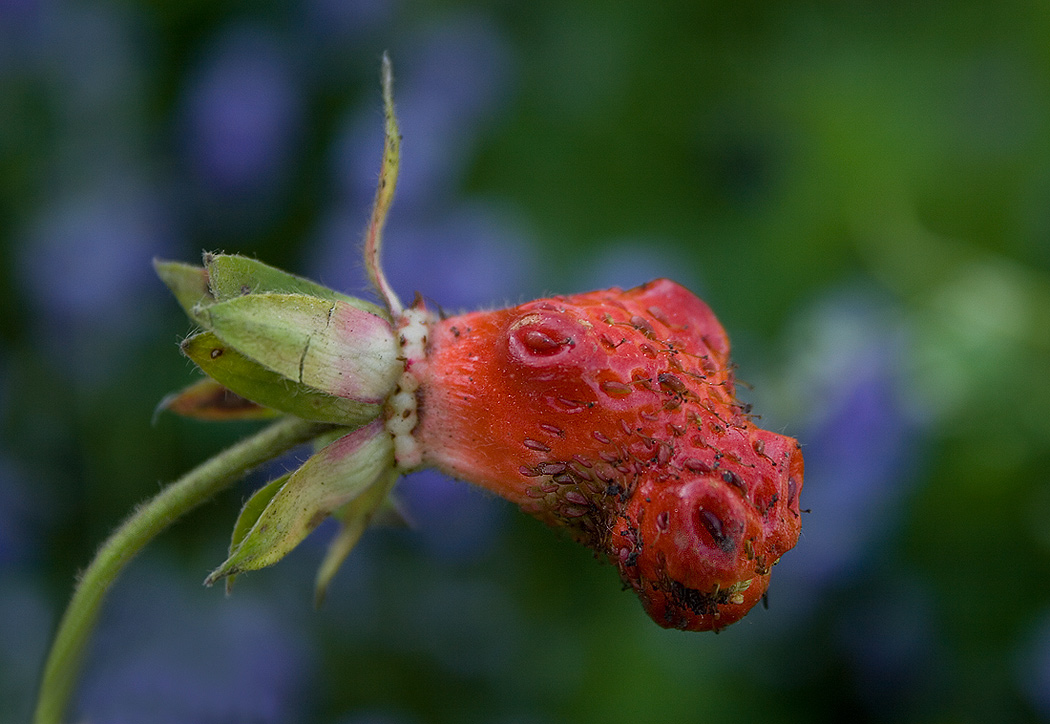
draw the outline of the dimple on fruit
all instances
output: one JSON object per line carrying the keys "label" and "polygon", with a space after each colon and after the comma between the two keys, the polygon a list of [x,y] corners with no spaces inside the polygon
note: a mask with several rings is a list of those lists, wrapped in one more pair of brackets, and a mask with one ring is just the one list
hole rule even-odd
{"label": "dimple on fruit", "polygon": [[332,425],[318,451],[300,469],[265,486],[245,505],[234,531],[229,558],[207,578],[211,582],[279,561],[329,514],[344,523],[318,578],[319,594],[403,473],[426,465],[499,494],[608,559],[659,626],[691,630],[717,630],[740,619],[767,591],[771,568],[799,539],[803,460],[796,440],[759,428],[736,395],[727,335],[709,307],[685,288],[664,278],[639,287],[547,298],[504,309],[439,318],[419,299],[405,309],[385,278],[379,263],[382,229],[396,183],[400,142],[391,96],[389,64],[385,62],[386,145],[378,192],[365,243],[365,264],[386,308],[380,308],[239,256],[208,255],[202,268],[162,261],[157,270],[202,331],[184,342],[183,349],[212,379],[166,401],[167,408],[211,420],[284,414]]}

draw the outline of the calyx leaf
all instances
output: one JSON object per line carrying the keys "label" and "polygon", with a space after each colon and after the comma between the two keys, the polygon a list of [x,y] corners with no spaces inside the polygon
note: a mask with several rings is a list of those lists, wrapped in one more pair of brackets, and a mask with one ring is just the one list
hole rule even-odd
{"label": "calyx leaf", "polygon": [[[256,523],[266,507],[277,493],[286,483],[293,473],[289,472],[271,481],[257,490],[244,504],[235,524],[231,537],[230,550],[231,555],[239,547]],[[230,574],[225,580],[227,594],[232,592],[235,575]]]}
{"label": "calyx leaf", "polygon": [[191,318],[195,318],[194,309],[201,305],[213,301],[210,294],[207,269],[181,262],[154,259],[153,263],[156,272],[164,284],[169,288],[182,308]]}
{"label": "calyx leaf", "polygon": [[[393,445],[380,419],[336,440],[311,457],[277,489],[242,539],[225,562],[208,576],[205,582],[207,586],[222,578],[245,571],[259,569],[276,563],[291,551],[329,514],[360,496],[378,481],[385,482],[388,472],[393,469]],[[251,510],[242,513],[245,527],[254,514],[255,506],[250,499]]]}
{"label": "calyx leaf", "polygon": [[204,260],[208,281],[208,288],[215,301],[221,302],[248,294],[271,293],[301,294],[327,300],[339,300],[366,312],[389,319],[387,312],[381,307],[361,299],[340,293],[308,279],[284,271],[251,258],[238,255],[216,254],[206,254]]}
{"label": "calyx leaf", "polygon": [[403,369],[393,328],[387,320],[338,300],[327,300],[301,294],[264,293],[241,296],[197,310],[201,322],[234,349],[285,378],[334,395],[367,402],[382,402],[394,388]]}
{"label": "calyx leaf", "polygon": [[382,409],[380,404],[331,395],[301,383],[292,381],[244,356],[210,332],[204,332],[187,338],[182,344],[182,351],[216,382],[240,396],[265,406],[308,420],[357,427],[377,417]]}
{"label": "calyx leaf", "polygon": [[399,473],[392,469],[386,475],[367,488],[358,496],[333,513],[341,522],[340,530],[330,543],[317,575],[315,583],[315,605],[320,606],[323,602],[332,579],[371,522],[376,513],[386,505],[390,493],[399,477]]}
{"label": "calyx leaf", "polygon": [[234,392],[214,379],[204,378],[177,392],[166,396],[157,407],[156,413],[170,411],[181,416],[206,421],[231,421],[268,419],[274,417],[279,413],[274,409],[263,406]]}

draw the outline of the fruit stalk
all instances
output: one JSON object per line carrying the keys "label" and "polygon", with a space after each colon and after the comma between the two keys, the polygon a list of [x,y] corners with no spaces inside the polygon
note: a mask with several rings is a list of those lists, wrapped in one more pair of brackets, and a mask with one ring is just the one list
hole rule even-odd
{"label": "fruit stalk", "polygon": [[35,724],[60,724],[74,686],[82,662],[84,650],[106,594],[122,570],[143,547],[174,521],[230,485],[251,469],[331,429],[330,425],[308,422],[294,418],[285,418],[274,423],[202,464],[165,488],[153,498],[139,507],[103,544],[82,575],[60,624],[46,662],[34,718]]}

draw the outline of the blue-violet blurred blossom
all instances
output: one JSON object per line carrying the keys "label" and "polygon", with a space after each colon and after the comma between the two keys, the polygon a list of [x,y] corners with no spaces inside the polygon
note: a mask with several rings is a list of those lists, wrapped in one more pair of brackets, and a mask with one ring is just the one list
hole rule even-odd
{"label": "blue-violet blurred blossom", "polygon": [[596,249],[593,257],[580,264],[582,272],[576,281],[577,287],[566,292],[580,292],[617,287],[625,289],[640,285],[659,278],[670,278],[688,288],[702,298],[703,290],[693,266],[683,263],[682,253],[666,240],[640,238],[609,239]]}
{"label": "blue-violet blurred blossom", "polygon": [[1023,642],[1019,648],[1019,654],[1016,666],[1016,679],[1030,704],[1044,721],[1050,721],[1050,610],[1047,610],[1034,628],[1026,630]]}
{"label": "blue-violet blurred blossom", "polygon": [[189,91],[187,107],[188,154],[201,183],[210,191],[234,198],[272,192],[285,178],[299,132],[302,100],[288,58],[276,38],[264,32],[244,27],[234,27],[221,36],[206,57]]}
{"label": "blue-violet blurred blossom", "polygon": [[[459,190],[462,173],[470,158],[476,136],[485,122],[497,113],[507,96],[506,87],[513,80],[507,46],[488,20],[468,15],[427,30],[426,34],[400,52],[395,51],[395,92],[402,142],[395,218],[418,214],[452,202],[450,196]],[[370,95],[366,104],[354,110],[337,144],[335,163],[347,201],[353,207],[369,208],[374,192],[378,160],[377,149],[382,148],[382,129],[375,121],[375,99]]]}
{"label": "blue-violet blurred blossom", "polygon": [[798,339],[796,395],[812,408],[812,418],[799,433],[806,459],[806,482],[802,506],[813,511],[805,517],[802,540],[795,551],[781,562],[777,587],[771,594],[779,600],[790,599],[804,610],[815,604],[826,588],[852,576],[884,546],[882,542],[896,521],[903,493],[915,482],[921,431],[901,396],[909,342],[902,323],[894,311],[865,294],[848,293],[831,298],[807,315]]}
{"label": "blue-violet blurred blossom", "polygon": [[159,300],[164,290],[156,284],[151,267],[151,258],[164,255],[171,245],[166,211],[153,193],[118,182],[107,182],[86,193],[55,200],[18,246],[18,273],[28,301],[41,321],[38,330],[43,346],[55,352],[51,359],[66,367],[66,372],[80,380],[112,375],[113,345],[132,338],[149,328],[144,323],[150,307],[142,302],[151,297]]}

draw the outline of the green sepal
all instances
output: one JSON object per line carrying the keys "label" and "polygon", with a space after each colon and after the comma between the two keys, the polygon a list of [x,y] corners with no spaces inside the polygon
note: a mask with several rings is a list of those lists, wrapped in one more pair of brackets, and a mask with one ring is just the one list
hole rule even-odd
{"label": "green sepal", "polygon": [[[266,507],[291,476],[290,472],[268,483],[256,491],[244,504],[235,524],[231,537],[231,541],[229,550],[231,554],[239,547]],[[232,592],[235,575],[229,575],[225,580],[227,595]]]}
{"label": "green sepal", "polygon": [[388,315],[382,307],[358,298],[343,294],[310,280],[273,267],[251,258],[238,255],[206,254],[204,260],[208,275],[210,293],[214,300],[220,302],[249,294],[270,293],[301,294],[331,301],[338,300],[372,314],[388,319]]}
{"label": "green sepal", "polygon": [[204,378],[181,390],[164,397],[156,408],[155,415],[165,411],[172,412],[181,416],[204,421],[237,421],[270,419],[280,414],[277,410],[263,406],[232,391],[214,379]]}
{"label": "green sepal", "polygon": [[315,582],[315,605],[320,607],[324,601],[330,582],[373,519],[377,511],[385,507],[389,494],[399,477],[397,470],[391,470],[378,479],[358,496],[333,513],[341,522],[340,530],[329,544],[326,554],[319,568]]}
{"label": "green sepal", "polygon": [[392,440],[379,419],[370,424],[348,433],[307,460],[276,492],[229,558],[206,578],[205,584],[210,585],[219,579],[246,571],[259,569],[276,563],[292,550],[333,511],[358,497],[394,467]]}
{"label": "green sepal", "polygon": [[209,286],[208,272],[204,268],[180,262],[154,259],[153,264],[157,275],[173,294],[180,305],[191,318],[195,318],[194,310],[200,305],[209,303],[213,300],[210,293]]}
{"label": "green sepal", "polygon": [[382,402],[394,389],[403,367],[394,330],[385,318],[366,312],[339,300],[327,300],[300,294],[261,293],[237,297],[196,310],[201,322],[232,348],[285,378],[334,395],[367,402]]}
{"label": "green sepal", "polygon": [[358,427],[376,418],[383,408],[380,404],[333,396],[303,384],[291,381],[257,363],[241,354],[210,332],[202,332],[187,338],[181,345],[182,351],[200,367],[202,371],[221,385],[240,396],[264,406],[307,420],[330,423],[350,427]]}

